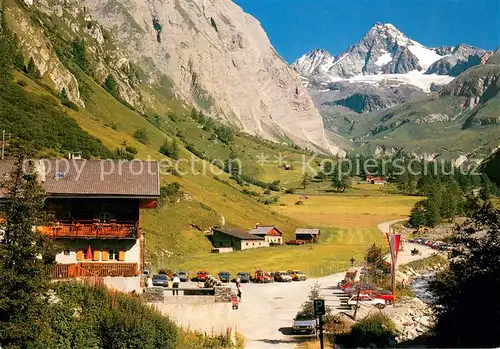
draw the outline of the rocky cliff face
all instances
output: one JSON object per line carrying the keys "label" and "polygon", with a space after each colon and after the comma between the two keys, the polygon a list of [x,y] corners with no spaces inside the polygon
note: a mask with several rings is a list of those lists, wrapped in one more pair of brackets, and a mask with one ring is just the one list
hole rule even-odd
{"label": "rocky cliff face", "polygon": [[177,91],[184,99],[248,132],[273,140],[290,139],[301,145],[335,153],[340,150],[331,145],[325,134],[320,114],[315,108],[297,73],[286,64],[273,48],[258,21],[245,13],[230,0],[170,0],[166,1],[138,0],[105,1],[95,0],[80,0],[81,5],[88,9],[93,17],[116,37],[129,57],[145,70],[152,84],[162,74],[171,78]]}
{"label": "rocky cliff face", "polygon": [[467,97],[463,105],[462,104],[462,109],[473,109],[481,103],[485,103],[490,99],[496,96],[500,90],[500,66],[487,64],[487,65],[475,67],[462,74],[456,79],[444,87],[440,94],[443,96],[450,96]]}
{"label": "rocky cliff face", "polygon": [[487,51],[463,44],[458,45],[458,46],[450,48],[442,48],[438,51],[446,54],[444,57],[435,62],[427,69],[426,74],[435,74],[442,75],[457,76],[469,68],[481,64],[481,58]]}

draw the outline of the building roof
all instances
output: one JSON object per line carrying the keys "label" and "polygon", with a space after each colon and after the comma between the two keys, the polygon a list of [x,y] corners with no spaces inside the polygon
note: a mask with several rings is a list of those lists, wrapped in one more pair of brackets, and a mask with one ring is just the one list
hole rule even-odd
{"label": "building roof", "polygon": [[268,234],[270,230],[275,229],[281,234],[282,234],[280,230],[274,226],[259,226],[249,231],[249,234],[260,235],[264,235]]}
{"label": "building roof", "polygon": [[297,228],[295,232],[295,234],[305,234],[316,235],[320,234],[320,229],[314,228],[313,229],[307,228]]}
{"label": "building roof", "polygon": [[[36,160],[35,169],[39,173],[38,177],[43,187],[49,196],[110,196],[144,198],[158,197],[160,193],[159,184],[159,170],[157,161],[94,160],[76,159],[63,159],[53,160],[43,159]],[[0,160],[0,175],[5,175],[13,170],[15,160]]]}
{"label": "building roof", "polygon": [[213,231],[217,231],[222,233],[228,235],[238,238],[242,240],[264,240],[264,238],[254,235],[253,235],[242,229],[236,228],[231,228],[227,227],[221,228],[215,227],[214,226]]}

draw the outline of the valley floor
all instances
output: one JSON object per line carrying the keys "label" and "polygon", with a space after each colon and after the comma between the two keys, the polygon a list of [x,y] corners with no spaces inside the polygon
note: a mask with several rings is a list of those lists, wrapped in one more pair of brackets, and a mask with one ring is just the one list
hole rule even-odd
{"label": "valley floor", "polygon": [[[319,243],[299,246],[283,246],[239,251],[231,253],[215,254],[207,252],[197,253],[184,256],[177,256],[157,262],[159,267],[167,267],[178,270],[187,270],[193,275],[199,270],[207,270],[214,275],[222,270],[229,271],[233,275],[240,271],[253,272],[258,266],[270,271],[301,269],[310,277],[321,277],[345,270],[350,264],[351,257],[360,262],[368,246],[373,243],[386,245],[384,237],[376,227],[380,222],[404,219],[409,214],[412,206],[420,197],[395,195],[383,190],[374,190],[372,186],[367,189],[352,190],[348,193],[333,195],[281,195],[280,204],[270,206],[274,212],[300,222],[306,227],[315,227],[323,229]],[[284,239],[294,239],[293,235],[288,234]],[[296,201],[303,201],[302,205],[296,205]],[[283,231],[287,227],[277,226]],[[265,226],[267,222],[258,222]]]}

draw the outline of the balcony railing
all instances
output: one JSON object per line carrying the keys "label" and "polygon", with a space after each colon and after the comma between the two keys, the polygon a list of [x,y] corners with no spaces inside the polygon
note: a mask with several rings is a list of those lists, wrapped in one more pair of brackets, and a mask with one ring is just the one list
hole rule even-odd
{"label": "balcony railing", "polygon": [[78,263],[76,264],[57,264],[52,267],[51,276],[54,279],[60,279],[83,278],[96,277],[100,278],[110,276],[115,276],[132,277],[138,275],[138,264],[134,263]]}
{"label": "balcony railing", "polygon": [[72,222],[59,222],[49,226],[38,227],[40,232],[51,237],[58,238],[75,238],[79,237],[86,238],[137,238],[137,222],[124,222],[116,223],[118,222],[103,223],[92,221],[74,221]]}

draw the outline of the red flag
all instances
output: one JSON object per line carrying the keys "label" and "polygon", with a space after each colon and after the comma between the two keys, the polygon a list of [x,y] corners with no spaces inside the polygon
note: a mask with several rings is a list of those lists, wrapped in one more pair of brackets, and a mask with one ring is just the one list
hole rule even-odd
{"label": "red flag", "polygon": [[94,259],[93,258],[93,255],[92,250],[90,245],[89,244],[85,255],[85,259],[90,260]]}
{"label": "red flag", "polygon": [[386,233],[387,240],[389,245],[390,251],[391,260],[394,265],[396,264],[398,255],[401,237],[401,235],[399,234],[392,234]]}

